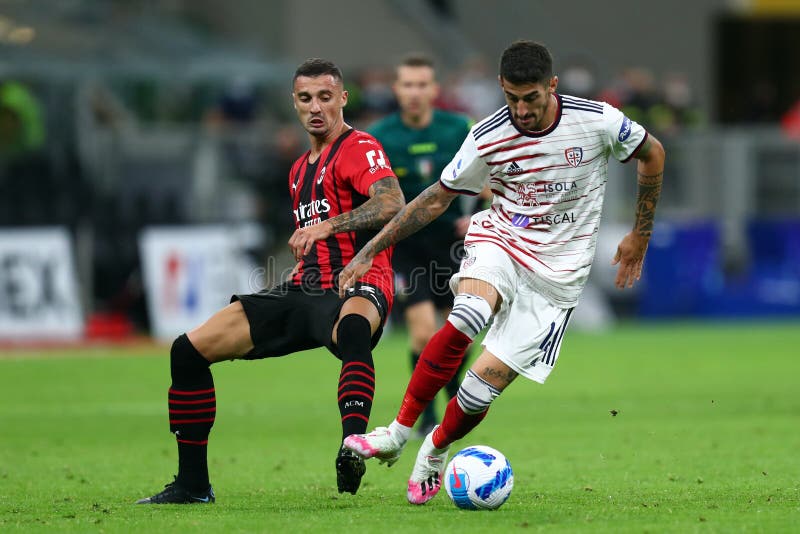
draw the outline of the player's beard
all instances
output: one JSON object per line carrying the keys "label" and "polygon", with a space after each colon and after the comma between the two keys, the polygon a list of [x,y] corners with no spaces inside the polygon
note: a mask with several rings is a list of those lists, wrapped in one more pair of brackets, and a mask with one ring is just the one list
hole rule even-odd
{"label": "player's beard", "polygon": [[543,124],[545,120],[549,115],[549,110],[550,110],[554,100],[552,93],[550,93],[547,98],[547,102],[542,109],[541,115],[538,120],[536,127],[537,131],[541,131],[550,126],[550,123],[546,124]]}
{"label": "player's beard", "polygon": [[529,131],[542,131],[551,125],[549,124],[544,124],[545,119],[548,115],[553,102],[552,94],[548,94],[547,101],[541,109],[539,114],[531,113],[530,112],[526,118],[534,117],[535,122],[526,126],[522,125],[521,118],[517,116],[518,125]]}

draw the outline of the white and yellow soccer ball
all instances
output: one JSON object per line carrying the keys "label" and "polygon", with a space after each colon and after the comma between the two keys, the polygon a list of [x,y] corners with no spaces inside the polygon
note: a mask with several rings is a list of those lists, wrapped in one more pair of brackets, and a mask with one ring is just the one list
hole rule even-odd
{"label": "white and yellow soccer ball", "polygon": [[446,492],[456,506],[463,509],[484,509],[493,510],[498,508],[507,500],[511,493],[514,479],[512,469],[510,464],[504,455],[495,449],[484,445],[477,445],[468,447],[458,452],[449,463],[444,474],[444,480]]}

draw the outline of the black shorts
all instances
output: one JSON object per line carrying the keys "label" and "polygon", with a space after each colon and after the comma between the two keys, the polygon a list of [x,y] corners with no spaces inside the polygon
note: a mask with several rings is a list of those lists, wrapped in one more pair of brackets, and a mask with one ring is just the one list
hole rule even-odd
{"label": "black shorts", "polygon": [[429,240],[425,242],[408,240],[398,244],[393,257],[393,267],[395,272],[396,302],[403,308],[430,300],[438,310],[452,308],[453,296],[449,286],[450,279],[459,269],[460,260],[463,253],[463,242],[434,242]]}
{"label": "black shorts", "polygon": [[244,359],[258,359],[281,356],[300,351],[325,346],[333,355],[340,357],[332,340],[333,329],[345,300],[355,296],[361,296],[371,301],[380,313],[381,325],[371,338],[373,348],[381,337],[388,307],[386,297],[377,287],[359,282],[349,290],[344,300],[340,298],[337,291],[332,289],[311,289],[296,285],[284,283],[258,293],[232,296],[230,302],[241,301],[250,326],[250,332],[254,347]]}

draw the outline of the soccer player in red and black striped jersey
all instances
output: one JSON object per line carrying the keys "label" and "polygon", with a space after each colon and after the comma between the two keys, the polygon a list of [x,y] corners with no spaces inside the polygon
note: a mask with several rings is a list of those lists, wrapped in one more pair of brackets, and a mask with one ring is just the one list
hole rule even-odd
{"label": "soccer player in red and black striped jersey", "polygon": [[[358,285],[348,289],[344,300],[338,297],[338,275],[362,246],[404,206],[404,197],[380,143],[370,135],[352,128],[344,122],[343,109],[348,101],[340,69],[328,60],[310,59],[299,66],[293,78],[293,101],[299,120],[309,135],[311,148],[293,164],[288,182],[296,228],[288,243],[298,263],[289,281],[256,294],[232,296],[231,303],[193,331],[178,337],[171,348],[171,385],[168,396],[170,430],[177,436],[179,463],[177,478],[157,495],[137,501],[142,504],[214,502],[215,497],[208,478],[207,445],[216,410],[215,391],[209,365],[223,360],[271,358],[324,345],[342,362],[337,394],[342,426],[342,438],[366,431],[374,395],[375,375],[371,351],[379,339],[392,302],[394,277],[391,266],[391,248],[382,252]],[[341,439],[335,463],[338,491],[356,493],[366,468],[363,459],[341,446]]]}

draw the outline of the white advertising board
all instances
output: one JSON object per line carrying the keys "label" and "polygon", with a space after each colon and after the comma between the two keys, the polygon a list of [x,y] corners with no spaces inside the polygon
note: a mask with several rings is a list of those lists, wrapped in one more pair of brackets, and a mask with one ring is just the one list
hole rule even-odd
{"label": "white advertising board", "polygon": [[71,237],[65,228],[54,228],[6,229],[0,230],[0,339],[15,340],[75,340],[83,336],[84,324],[79,297]]}
{"label": "white advertising board", "polygon": [[140,236],[140,249],[145,288],[152,333],[160,339],[168,341],[200,324],[229,303],[230,296],[235,293],[252,291],[243,282],[242,270],[249,268],[243,266],[240,248],[229,230],[223,226],[192,226],[188,227],[147,227]]}

